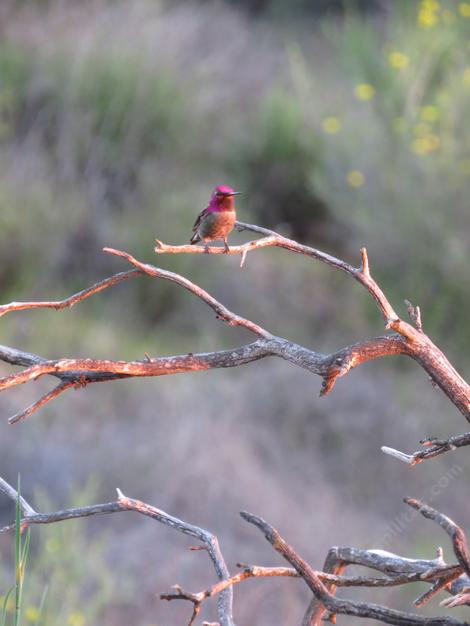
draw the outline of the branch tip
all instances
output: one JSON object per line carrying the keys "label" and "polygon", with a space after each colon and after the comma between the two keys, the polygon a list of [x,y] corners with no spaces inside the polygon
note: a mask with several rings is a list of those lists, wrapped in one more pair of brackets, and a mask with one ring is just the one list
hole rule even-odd
{"label": "branch tip", "polygon": [[395,458],[407,464],[412,465],[414,464],[414,456],[406,454],[398,450],[386,446],[382,446],[381,449],[382,452]]}
{"label": "branch tip", "polygon": [[363,274],[367,277],[370,277],[370,269],[368,255],[366,247],[362,247],[360,250],[361,258],[361,270]]}
{"label": "branch tip", "polygon": [[341,370],[337,369],[332,369],[329,373],[324,376],[321,389],[319,395],[321,397],[328,395],[332,391],[337,379],[341,372]]}
{"label": "branch tip", "polygon": [[414,306],[409,300],[405,299],[404,302],[407,308],[408,315],[414,323],[417,329],[421,331],[423,330],[422,323],[421,315],[421,311],[419,306]]}

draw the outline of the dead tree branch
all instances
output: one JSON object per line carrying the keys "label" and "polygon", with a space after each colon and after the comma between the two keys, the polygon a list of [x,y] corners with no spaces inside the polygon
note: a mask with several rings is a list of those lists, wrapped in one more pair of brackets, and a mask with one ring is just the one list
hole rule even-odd
{"label": "dead tree branch", "polygon": [[[462,568],[458,566],[448,566],[441,564],[435,568],[433,561],[416,561],[412,559],[407,559],[388,553],[387,561],[395,561],[398,570],[401,563],[407,570],[387,577],[375,577],[359,576],[349,577],[332,574],[322,571],[316,571],[319,580],[330,585],[341,587],[367,587],[380,588],[400,586],[414,582],[431,582],[435,580],[433,587],[439,586],[437,590],[433,592],[433,596],[462,574]],[[183,590],[178,584],[173,587],[174,591],[161,594],[160,598],[168,601],[177,600],[186,600],[193,603],[194,609],[189,626],[193,623],[194,619],[199,613],[203,602],[227,588],[252,578],[281,577],[293,577],[300,578],[300,574],[293,568],[277,567],[245,566],[237,565],[243,567],[242,571],[199,592],[193,593]],[[350,553],[364,553],[368,558],[361,559],[356,555],[356,559],[371,567],[370,562],[375,563],[378,569],[384,570],[383,557],[379,556],[379,552],[357,550],[348,548],[340,549],[334,548],[333,551],[343,550]],[[429,564],[427,568],[423,569],[424,563]],[[415,605],[420,606],[425,603],[424,601]],[[387,573],[392,574],[392,570],[388,569]],[[416,571],[410,572],[414,567],[416,567]]]}
{"label": "dead tree branch", "polygon": [[[327,611],[334,615],[341,614],[378,620],[390,624],[401,626],[428,626],[463,625],[467,623],[448,616],[442,617],[423,617],[415,614],[398,611],[375,604],[338,599],[333,594],[323,583],[318,574],[281,536],[278,531],[263,519],[243,511],[240,515],[248,522],[254,525],[262,531],[268,541],[296,570],[310,588],[322,610],[314,613],[308,612],[302,624],[310,626],[320,626],[323,613]],[[376,551],[376,556],[380,559],[380,551]]]}
{"label": "dead tree branch", "polygon": [[432,520],[439,524],[449,536],[452,542],[455,554],[459,563],[469,578],[470,576],[470,555],[465,534],[459,526],[449,518],[431,507],[416,499],[409,498],[405,498],[404,502],[414,509],[419,511],[424,517]]}
{"label": "dead tree branch", "polygon": [[[432,594],[428,591],[416,599],[414,603],[417,607],[422,606],[441,590],[451,585],[447,590],[453,593],[459,593],[469,580],[463,572],[461,565],[447,565],[444,561],[441,548],[437,549],[437,558],[428,560],[406,558],[387,551],[376,549],[367,550],[347,547],[334,547],[329,550],[322,570],[340,579],[346,579],[342,574],[346,568],[353,565],[358,565],[379,571],[388,576],[393,581],[403,581],[395,584],[404,584],[415,581],[433,583],[433,588],[438,587]],[[317,626],[321,624],[327,610],[323,603],[314,597],[311,602],[304,617],[302,626]],[[344,586],[337,582],[326,579],[324,581],[330,593],[334,595],[337,586]]]}
{"label": "dead tree branch", "polygon": [[[402,335],[410,349],[410,356],[419,362],[433,380],[459,409],[470,422],[470,387],[458,373],[445,356],[422,331],[421,322],[421,313],[417,314],[414,309],[416,328],[400,318],[370,273],[370,266],[366,248],[361,248],[361,267],[355,267],[339,259],[308,246],[299,243],[273,231],[253,225],[237,222],[239,230],[246,230],[265,235],[265,237],[239,246],[230,246],[230,254],[246,254],[247,251],[270,246],[280,247],[290,251],[317,259],[350,275],[366,288],[375,301],[385,322],[386,329],[391,329]],[[157,240],[156,253],[199,253],[204,251],[204,247],[187,245],[183,246],[168,246]],[[216,250],[222,252],[222,248],[212,247],[211,252]]]}
{"label": "dead tree branch", "polygon": [[[270,356],[280,357],[322,377],[323,381],[321,396],[331,392],[337,379],[364,362],[393,354],[407,355],[417,361],[470,422],[470,388],[442,353],[421,330],[400,319],[371,275],[369,262],[365,248],[361,250],[361,265],[357,268],[328,254],[298,243],[272,231],[253,225],[238,223],[239,228],[252,231],[266,236],[239,246],[232,246],[229,253],[240,254],[263,247],[275,246],[317,259],[350,275],[365,287],[374,299],[384,319],[386,328],[394,330],[392,334],[366,340],[325,355],[273,335],[263,327],[232,312],[205,290],[181,275],[141,262],[128,253],[105,247],[106,252],[123,258],[136,268],[104,280],[62,301],[46,302],[13,303],[0,307],[2,313],[30,308],[64,308],[122,281],[145,274],[152,277],[171,281],[188,290],[207,304],[221,320],[232,326],[239,326],[258,336],[256,341],[234,349],[216,352],[149,358],[142,361],[116,361],[92,359],[64,359],[48,360],[34,355],[35,361],[29,363],[23,371],[0,378],[0,391],[34,380],[46,374],[58,376],[62,383],[27,408],[11,418],[11,423],[24,419],[65,391],[92,383],[138,376],[159,376],[217,368],[234,367]],[[196,246],[167,246],[159,242],[156,252],[187,253],[200,253],[204,248]],[[26,364],[21,352],[0,347],[0,359],[13,364]]]}
{"label": "dead tree branch", "polygon": [[42,308],[51,308],[57,310],[73,307],[76,303],[119,283],[138,276],[142,273],[137,270],[131,270],[119,273],[96,283],[90,287],[62,300],[54,301],[22,302],[13,302],[4,305],[0,305],[0,317],[10,312],[24,310]]}
{"label": "dead tree branch", "polygon": [[[20,501],[25,516],[21,520],[22,530],[32,525],[54,523],[71,519],[128,511],[133,511],[149,517],[184,534],[191,536],[201,542],[208,554],[212,562],[218,578],[221,582],[230,577],[229,572],[218,543],[217,537],[208,531],[199,527],[184,521],[144,502],[127,497],[117,488],[118,499],[112,502],[77,508],[66,509],[51,513],[38,513],[22,497]],[[233,595],[232,588],[230,585],[221,590],[218,602],[218,618],[221,626],[234,626],[233,615]],[[3,479],[0,477],[0,490],[13,500],[17,499],[17,491]],[[7,532],[15,529],[15,524],[1,528],[0,532]]]}
{"label": "dead tree branch", "polygon": [[[452,520],[417,500],[406,498],[405,502],[417,510],[424,516],[436,521],[451,537],[459,564],[449,565],[445,563],[440,548],[436,558],[430,560],[405,558],[383,550],[361,550],[353,548],[333,548],[329,551],[323,571],[316,571],[280,536],[279,532],[262,519],[246,512],[241,513],[242,518],[259,528],[274,547],[293,567],[268,567],[237,565],[243,568],[241,572],[230,576],[216,537],[208,531],[186,522],[144,502],[126,497],[118,488],[118,499],[112,502],[62,510],[51,513],[38,513],[23,497],[20,501],[24,515],[21,521],[22,530],[34,524],[47,524],[84,517],[128,511],[134,511],[147,516],[182,533],[197,539],[208,552],[219,581],[202,591],[195,593],[185,591],[177,584],[172,592],[161,594],[161,598],[167,600],[185,600],[194,604],[189,626],[194,623],[204,601],[218,594],[218,618],[221,626],[234,626],[232,607],[234,585],[251,578],[282,577],[297,577],[303,579],[315,596],[303,620],[303,626],[319,626],[327,610],[333,620],[336,613],[374,619],[391,624],[406,625],[441,626],[445,624],[461,626],[467,623],[450,617],[426,617],[394,610],[375,604],[342,600],[335,597],[336,587],[389,587],[418,582],[431,583],[431,588],[414,602],[419,607],[441,591],[446,590],[454,596],[451,600],[441,603],[451,607],[466,603],[470,586],[469,569],[469,556],[464,533]],[[381,572],[386,575],[382,577],[358,576],[345,577],[342,573],[348,565],[361,565]],[[17,491],[0,477],[0,489],[14,502],[17,498]],[[15,523],[0,529],[4,533],[15,529]]]}
{"label": "dead tree branch", "polygon": [[418,450],[410,455],[390,447],[382,447],[382,451],[412,466],[416,465],[424,461],[454,450],[470,445],[470,433],[464,433],[464,434],[451,437],[445,440],[434,438],[428,438],[420,441],[421,445],[425,446],[425,450]]}

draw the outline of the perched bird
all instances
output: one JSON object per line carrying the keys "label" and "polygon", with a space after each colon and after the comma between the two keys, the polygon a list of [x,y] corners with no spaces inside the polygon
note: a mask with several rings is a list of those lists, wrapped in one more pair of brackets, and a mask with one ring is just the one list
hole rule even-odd
{"label": "perched bird", "polygon": [[208,206],[200,212],[194,224],[190,241],[192,245],[202,241],[205,247],[205,252],[210,253],[208,242],[220,239],[224,241],[225,253],[229,253],[229,247],[227,242],[227,238],[234,226],[236,219],[236,214],[234,204],[234,196],[240,193],[225,185],[219,185],[214,189]]}

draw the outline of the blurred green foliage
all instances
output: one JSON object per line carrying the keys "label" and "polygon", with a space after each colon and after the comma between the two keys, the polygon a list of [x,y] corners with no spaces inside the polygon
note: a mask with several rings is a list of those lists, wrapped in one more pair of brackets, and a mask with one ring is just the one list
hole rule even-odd
{"label": "blurred green foliage", "polygon": [[[82,520],[73,520],[32,529],[33,543],[21,600],[21,625],[32,624],[36,626],[80,626],[102,622],[104,610],[118,592],[120,602],[124,602],[129,595],[129,581],[121,577],[116,577],[106,562],[106,535],[102,529],[96,537],[88,532]],[[87,506],[95,500],[97,494],[96,481],[91,480],[81,489],[71,489],[74,507]],[[38,507],[45,511],[57,510],[57,506],[44,494],[37,494]],[[16,615],[13,595],[8,599],[6,615],[7,621]],[[9,564],[4,561],[1,570],[2,585],[8,574]],[[24,578],[24,567],[22,573]]]}

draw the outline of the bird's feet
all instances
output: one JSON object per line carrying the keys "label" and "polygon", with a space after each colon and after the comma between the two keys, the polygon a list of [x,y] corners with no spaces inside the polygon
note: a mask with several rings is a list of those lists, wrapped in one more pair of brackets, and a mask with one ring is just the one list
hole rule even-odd
{"label": "bird's feet", "polygon": [[204,243],[204,251],[206,254],[210,254],[210,249],[207,243]]}
{"label": "bird's feet", "polygon": [[225,254],[229,254],[230,253],[230,249],[226,240],[224,240],[224,252]]}

